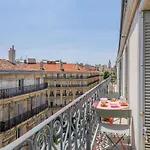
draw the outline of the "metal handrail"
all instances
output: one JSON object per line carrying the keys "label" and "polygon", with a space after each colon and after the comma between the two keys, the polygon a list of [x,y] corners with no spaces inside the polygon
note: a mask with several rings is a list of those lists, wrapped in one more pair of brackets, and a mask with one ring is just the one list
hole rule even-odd
{"label": "metal handrail", "polygon": [[48,108],[48,102],[45,103],[31,110],[21,114],[15,117],[5,121],[1,121],[0,124],[0,132],[3,132],[8,130],[25,121],[41,112]]}
{"label": "metal handrail", "polygon": [[29,93],[34,92],[40,90],[46,89],[48,87],[47,83],[43,83],[45,84],[32,85],[19,87],[10,88],[4,89],[0,89],[0,99],[3,99],[12,97],[20,95]]}
{"label": "metal handrail", "polygon": [[[74,149],[82,149],[83,147],[87,149],[88,150],[90,150],[90,142],[92,139],[91,133],[93,130],[92,125],[93,127],[95,123],[94,112],[91,106],[92,106],[93,102],[99,99],[101,93],[107,93],[108,89],[108,83],[110,82],[110,78],[106,79],[108,80],[105,80],[76,99],[63,108],[47,119],[26,133],[22,136],[10,144],[0,150],[14,150],[15,148],[19,148],[25,146],[23,145],[28,145],[28,148],[33,150],[40,149],[47,149],[47,148],[51,149],[52,147],[56,150],[72,149],[72,146],[74,146]],[[91,117],[92,113],[94,115]]]}

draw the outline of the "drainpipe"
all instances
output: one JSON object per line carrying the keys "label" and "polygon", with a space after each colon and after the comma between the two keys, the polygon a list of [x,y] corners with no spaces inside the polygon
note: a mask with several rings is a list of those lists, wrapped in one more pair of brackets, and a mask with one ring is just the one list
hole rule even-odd
{"label": "drainpipe", "polygon": [[144,150],[143,135],[144,121],[143,123],[144,115],[144,107],[143,103],[144,99],[144,67],[143,69],[144,61],[144,33],[143,22],[144,24],[143,19],[143,12],[140,12],[139,19],[140,20],[139,25],[139,94],[138,105],[139,105],[138,107],[140,115],[138,115],[139,129],[139,148],[140,150]]}

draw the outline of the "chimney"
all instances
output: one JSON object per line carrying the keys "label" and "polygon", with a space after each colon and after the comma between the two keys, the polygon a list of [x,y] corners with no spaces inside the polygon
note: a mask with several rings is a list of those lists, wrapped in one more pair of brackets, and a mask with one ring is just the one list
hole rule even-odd
{"label": "chimney", "polygon": [[24,63],[25,64],[27,64],[27,60],[25,58]]}
{"label": "chimney", "polygon": [[80,64],[76,63],[77,70],[80,70],[79,65]]}
{"label": "chimney", "polygon": [[89,65],[85,65],[86,71],[89,71]]}
{"label": "chimney", "polygon": [[9,54],[9,61],[14,64],[15,64],[16,60],[15,62],[15,57],[16,53],[15,52],[14,46],[13,44],[11,49],[10,47]]}
{"label": "chimney", "polygon": [[44,70],[44,65],[42,60],[40,63],[40,69],[43,70]]}
{"label": "chimney", "polygon": [[63,63],[60,59],[60,70],[63,71],[64,71],[63,64]]}

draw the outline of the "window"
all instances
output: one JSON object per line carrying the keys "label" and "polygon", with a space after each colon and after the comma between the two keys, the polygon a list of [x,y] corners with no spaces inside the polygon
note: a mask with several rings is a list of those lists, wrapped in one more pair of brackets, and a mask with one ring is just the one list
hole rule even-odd
{"label": "window", "polygon": [[50,107],[53,107],[53,102],[50,102]]}
{"label": "window", "polygon": [[69,92],[69,96],[73,96],[73,94],[71,90]]}
{"label": "window", "polygon": [[60,87],[60,82],[57,82],[56,85],[56,87]]}
{"label": "window", "polygon": [[54,77],[53,74],[50,74],[50,78],[53,78]]}
{"label": "window", "polygon": [[40,85],[40,78],[36,78],[36,85]]}
{"label": "window", "polygon": [[54,96],[54,92],[52,91],[50,91],[50,97],[53,97]]}
{"label": "window", "polygon": [[20,102],[17,104],[18,114],[19,115],[21,115],[23,112],[23,104],[24,103]]}
{"label": "window", "polygon": [[64,104],[66,107],[66,101],[65,99]]}
{"label": "window", "polygon": [[56,98],[58,96],[60,96],[60,90],[57,90],[56,94]]}
{"label": "window", "polygon": [[18,84],[19,90],[23,90],[24,84],[24,79],[19,79]]}
{"label": "window", "polygon": [[63,77],[66,78],[66,74],[63,74]]}
{"label": "window", "polygon": [[66,82],[63,82],[62,86],[64,87],[68,87],[67,86]]}
{"label": "window", "polygon": [[73,77],[71,73],[70,76],[71,79]]}
{"label": "window", "polygon": [[79,81],[79,85],[81,88],[82,84],[82,81]]}
{"label": "window", "polygon": [[16,132],[16,138],[18,138],[22,135],[21,130],[21,128],[18,128]]}
{"label": "window", "polygon": [[54,82],[50,82],[49,86],[52,87],[54,87]]}
{"label": "window", "polygon": [[76,91],[76,95],[79,95],[79,91]]}
{"label": "window", "polygon": [[77,73],[76,76],[77,80],[79,77],[79,75]]}
{"label": "window", "polygon": [[83,77],[83,75],[80,75],[81,80]]}
{"label": "window", "polygon": [[57,99],[57,106],[60,106],[60,99]]}
{"label": "window", "polygon": [[61,78],[60,77],[59,73],[57,73],[57,79]]}
{"label": "window", "polygon": [[63,92],[63,96],[67,96],[67,93],[65,89]]}

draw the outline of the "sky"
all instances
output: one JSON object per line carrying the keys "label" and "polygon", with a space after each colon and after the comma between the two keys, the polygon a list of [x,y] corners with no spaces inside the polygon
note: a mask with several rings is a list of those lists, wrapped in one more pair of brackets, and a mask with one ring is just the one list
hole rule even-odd
{"label": "sky", "polygon": [[112,62],[112,64],[115,62],[117,53],[119,36],[120,12],[121,0],[80,0],[1,0],[0,3],[0,58],[8,59],[8,51],[11,45],[15,45],[17,59],[35,58],[38,60],[46,59],[51,60],[56,60],[60,59],[66,62],[78,63],[99,64],[108,64],[109,58]]}

